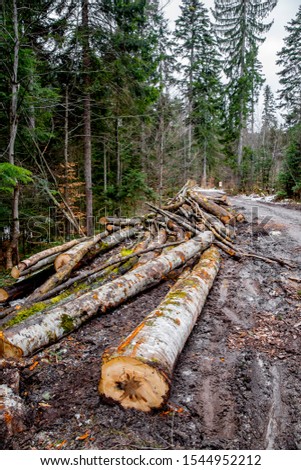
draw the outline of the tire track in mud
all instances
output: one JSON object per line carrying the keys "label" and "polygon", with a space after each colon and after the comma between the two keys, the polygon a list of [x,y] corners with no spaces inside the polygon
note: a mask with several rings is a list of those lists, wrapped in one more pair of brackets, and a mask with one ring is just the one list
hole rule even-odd
{"label": "tire track in mud", "polygon": [[[126,303],[109,314],[97,317],[66,339],[41,353],[39,367],[22,375],[28,406],[38,410],[32,419],[31,428],[8,444],[9,448],[22,449],[35,448],[39,449],[50,448],[54,442],[67,440],[67,449],[109,449],[154,448],[189,449],[301,449],[301,393],[300,328],[294,327],[300,323],[301,307],[298,312],[298,301],[283,288],[280,279],[286,269],[247,258],[238,262],[224,255],[222,267],[212,288],[202,313],[178,361],[173,378],[170,401],[184,410],[178,413],[174,412],[146,414],[113,406],[102,401],[97,394],[100,358],[105,348],[114,344],[127,335],[158,303],[166,294],[171,284],[167,282]],[[293,251],[298,245],[287,236],[251,238],[250,224],[244,224],[237,238],[237,243],[244,248],[275,256],[291,255],[296,261],[301,255]],[[93,440],[84,442],[76,439],[88,429]],[[50,407],[38,408],[39,404],[49,392],[51,396],[47,403]],[[246,216],[250,216],[249,205]]]}

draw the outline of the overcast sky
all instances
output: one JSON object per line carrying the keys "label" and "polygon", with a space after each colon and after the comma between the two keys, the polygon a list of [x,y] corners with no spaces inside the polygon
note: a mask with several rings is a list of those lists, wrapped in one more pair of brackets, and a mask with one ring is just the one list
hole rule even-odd
{"label": "overcast sky", "polygon": [[[297,10],[301,4],[301,0],[278,0],[278,4],[272,12],[269,19],[270,20],[274,19],[274,23],[267,34],[266,41],[260,46],[259,57],[263,65],[263,71],[265,75],[266,81],[265,83],[270,85],[274,93],[279,89],[279,83],[277,74],[278,68],[276,64],[277,57],[276,54],[283,46],[283,39],[287,34],[285,27],[289,21],[296,17]],[[179,16],[180,12],[179,6],[182,2],[179,0],[164,0],[169,3],[165,6],[166,17],[169,18],[171,28],[173,28],[175,19]],[[203,0],[204,5],[209,9],[214,7],[214,0]]]}

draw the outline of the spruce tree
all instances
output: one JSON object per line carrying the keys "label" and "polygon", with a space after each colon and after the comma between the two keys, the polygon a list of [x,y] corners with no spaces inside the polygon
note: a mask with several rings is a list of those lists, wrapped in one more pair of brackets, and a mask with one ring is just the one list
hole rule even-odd
{"label": "spruce tree", "polygon": [[225,65],[224,70],[228,80],[228,127],[232,136],[236,136],[237,144],[237,162],[239,174],[243,156],[243,133],[246,126],[248,115],[250,115],[250,107],[253,108],[255,86],[262,80],[258,58],[258,46],[264,42],[266,34],[273,23],[264,21],[277,4],[277,0],[234,0],[230,2],[226,0],[215,0],[214,14],[216,25],[216,30],[219,40],[220,48],[225,57]]}
{"label": "spruce tree", "polygon": [[290,126],[301,122],[301,40],[301,5],[295,18],[291,20],[285,28],[288,34],[284,39],[284,47],[278,53],[279,60],[276,63],[281,67],[281,71],[279,72],[281,88],[279,95],[281,106],[285,113],[287,122]]}
{"label": "spruce tree", "polygon": [[181,75],[180,84],[187,102],[188,143],[186,172],[189,177],[192,171],[193,147],[202,156],[203,164],[202,174],[204,184],[206,184],[207,178],[208,154],[214,152],[218,146],[216,137],[221,104],[220,63],[218,59],[216,42],[212,30],[212,25],[210,21],[208,11],[200,0],[183,0],[180,17],[176,20],[175,37],[177,41],[176,53],[179,59],[179,70]]}

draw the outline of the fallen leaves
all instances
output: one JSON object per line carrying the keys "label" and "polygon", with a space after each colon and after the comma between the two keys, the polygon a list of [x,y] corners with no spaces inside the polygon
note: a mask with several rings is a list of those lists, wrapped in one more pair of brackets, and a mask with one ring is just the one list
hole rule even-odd
{"label": "fallen leaves", "polygon": [[282,359],[289,354],[293,354],[298,347],[297,343],[299,335],[299,344],[301,340],[300,333],[296,329],[294,320],[291,322],[275,315],[266,315],[262,313],[257,315],[257,318],[254,327],[247,330],[238,329],[228,337],[228,347],[231,349],[239,349],[249,347],[259,350],[266,353],[271,356],[275,356]]}
{"label": "fallen leaves", "polygon": [[32,371],[38,366],[39,362],[37,361],[35,361],[29,368],[30,371]]}
{"label": "fallen leaves", "polygon": [[82,441],[90,437],[90,433],[88,430],[86,433],[80,436],[76,437],[77,442],[78,441]]}

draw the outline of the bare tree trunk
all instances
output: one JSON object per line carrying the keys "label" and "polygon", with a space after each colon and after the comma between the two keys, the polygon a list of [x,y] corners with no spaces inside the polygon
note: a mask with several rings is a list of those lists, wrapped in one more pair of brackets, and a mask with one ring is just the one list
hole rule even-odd
{"label": "bare tree trunk", "polygon": [[[65,174],[64,197],[67,204],[70,205],[69,184],[69,93],[68,86],[66,86],[65,97],[65,111],[64,134],[64,166]],[[66,226],[66,235],[68,239],[70,236],[70,222],[66,218],[65,228]]]}
{"label": "bare tree trunk", "polygon": [[[17,108],[18,102],[18,93],[19,89],[18,76],[19,54],[20,44],[18,26],[18,13],[16,0],[13,0],[13,17],[14,39],[13,68],[11,82],[11,90],[12,96],[11,100],[10,121],[10,138],[8,151],[9,163],[13,165],[15,164],[15,146],[18,124]],[[18,240],[20,235],[19,218],[19,187],[17,183],[13,193],[12,208],[11,241],[11,242],[7,251],[6,269],[12,269],[13,265],[13,257],[15,253],[17,264],[19,261]]]}
{"label": "bare tree trunk", "polygon": [[203,168],[202,183],[202,187],[205,188],[207,187],[207,143],[205,139],[204,145],[204,149],[203,164]]}
{"label": "bare tree trunk", "polygon": [[103,173],[104,182],[103,186],[104,192],[105,194],[107,191],[107,150],[105,141],[104,140],[103,147],[103,168],[104,166]]}
{"label": "bare tree trunk", "polygon": [[116,153],[117,173],[116,181],[118,189],[120,188],[122,176],[121,159],[120,151],[119,134],[119,118],[116,118],[115,131],[115,137]]}
{"label": "bare tree trunk", "polygon": [[83,99],[84,107],[84,164],[85,184],[86,206],[86,230],[87,236],[92,236],[94,227],[93,218],[93,205],[92,182],[92,156],[91,133],[91,98],[89,89],[90,87],[90,79],[89,72],[90,68],[89,39],[89,0],[82,0],[82,17],[83,37],[82,41],[83,45],[83,58],[84,80],[84,84],[85,90]]}
{"label": "bare tree trunk", "polygon": [[161,94],[160,101],[160,107],[159,128],[159,145],[158,150],[159,150],[158,154],[159,172],[159,205],[161,208],[162,202],[163,189],[164,163],[164,125],[163,104],[162,96]]}

